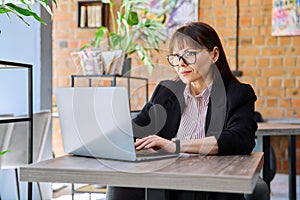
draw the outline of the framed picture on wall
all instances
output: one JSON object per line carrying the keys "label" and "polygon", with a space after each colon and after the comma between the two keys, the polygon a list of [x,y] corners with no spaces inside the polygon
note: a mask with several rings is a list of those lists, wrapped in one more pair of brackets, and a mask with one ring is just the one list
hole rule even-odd
{"label": "framed picture on wall", "polygon": [[161,14],[161,19],[164,23],[166,27],[167,34],[170,35],[178,28],[189,22],[196,21],[198,21],[198,0],[150,0],[150,3],[151,9],[158,13],[158,16],[160,12]]}
{"label": "framed picture on wall", "polygon": [[273,0],[272,19],[272,36],[283,36],[300,35],[300,0]]}

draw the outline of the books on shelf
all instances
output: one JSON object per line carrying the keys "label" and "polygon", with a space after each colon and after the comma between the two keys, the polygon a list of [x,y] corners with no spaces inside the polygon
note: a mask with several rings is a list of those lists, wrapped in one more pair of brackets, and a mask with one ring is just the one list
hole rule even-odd
{"label": "books on shelf", "polygon": [[79,25],[81,28],[90,27],[100,27],[102,24],[102,6],[97,4],[98,5],[81,5],[80,8],[80,16]]}

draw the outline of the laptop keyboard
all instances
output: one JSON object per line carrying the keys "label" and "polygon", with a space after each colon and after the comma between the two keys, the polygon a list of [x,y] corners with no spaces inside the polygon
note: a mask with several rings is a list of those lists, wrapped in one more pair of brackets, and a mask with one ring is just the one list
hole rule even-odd
{"label": "laptop keyboard", "polygon": [[136,151],[136,155],[137,157],[152,156],[168,155],[173,154],[165,151],[160,150],[162,151],[156,151],[152,149],[142,149],[144,150]]}

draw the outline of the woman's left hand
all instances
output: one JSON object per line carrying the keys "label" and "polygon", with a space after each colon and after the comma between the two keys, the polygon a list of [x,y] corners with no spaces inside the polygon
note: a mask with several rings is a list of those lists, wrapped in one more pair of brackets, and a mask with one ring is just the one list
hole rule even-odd
{"label": "woman's left hand", "polygon": [[149,136],[139,139],[136,140],[135,145],[136,150],[149,149],[151,148],[155,150],[161,149],[168,152],[173,153],[176,151],[176,144],[171,141],[163,138],[156,135],[152,135],[150,136]]}

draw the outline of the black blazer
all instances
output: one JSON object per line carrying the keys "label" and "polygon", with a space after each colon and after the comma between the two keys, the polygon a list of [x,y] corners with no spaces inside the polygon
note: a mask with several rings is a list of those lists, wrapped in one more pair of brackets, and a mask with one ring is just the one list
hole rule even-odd
{"label": "black blazer", "polygon": [[[257,124],[254,119],[254,103],[257,99],[251,85],[234,82],[224,86],[223,82],[214,80],[212,87],[210,99],[207,112],[205,128],[206,136],[216,136],[218,142],[219,152],[220,155],[250,154],[255,145],[255,132],[257,129]],[[139,114],[133,121],[133,129],[135,137],[144,137],[150,135],[156,134],[166,139],[170,139],[176,136],[179,127],[181,116],[185,107],[183,92],[186,85],[180,81],[162,81],[155,89],[150,100],[143,108]]]}

